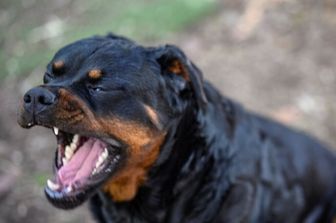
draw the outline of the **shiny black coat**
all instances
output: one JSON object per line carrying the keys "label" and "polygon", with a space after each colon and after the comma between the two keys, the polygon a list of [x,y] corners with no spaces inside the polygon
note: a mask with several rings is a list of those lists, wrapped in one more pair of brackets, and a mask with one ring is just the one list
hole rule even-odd
{"label": "shiny black coat", "polygon": [[235,223],[242,222],[270,223],[319,222],[331,222],[336,212],[336,160],[335,155],[319,142],[303,133],[288,128],[280,124],[246,111],[243,107],[220,95],[216,89],[209,83],[204,83],[201,87],[207,100],[206,104],[200,106],[197,98],[189,101],[183,108],[183,115],[172,121],[167,138],[161,149],[160,156],[150,171],[148,180],[139,190],[135,199],[129,202],[115,203],[101,191],[91,198],[90,205],[95,217],[101,222],[121,222],[125,223],[136,222],[170,222],[174,223],[195,222]]}

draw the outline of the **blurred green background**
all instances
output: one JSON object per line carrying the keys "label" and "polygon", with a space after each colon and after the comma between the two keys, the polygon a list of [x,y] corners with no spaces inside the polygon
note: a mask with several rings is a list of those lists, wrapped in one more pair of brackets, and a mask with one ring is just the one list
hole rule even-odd
{"label": "blurred green background", "polygon": [[93,222],[85,205],[73,211],[64,211],[53,208],[46,200],[43,193],[43,188],[52,171],[51,167],[56,141],[51,133],[40,127],[24,130],[16,124],[17,107],[25,91],[33,86],[41,83],[45,65],[60,47],[75,40],[97,34],[103,35],[109,32],[124,35],[146,45],[156,45],[170,43],[180,46],[193,61],[203,70],[205,78],[214,84],[223,94],[240,102],[247,108],[265,115],[291,126],[308,132],[336,148],[336,2],[332,0],[175,0],[168,1],[158,0],[125,0],[121,1],[57,0],[52,1],[40,0],[1,0],[0,5],[0,197],[0,222]]}
{"label": "blurred green background", "polygon": [[111,31],[128,36],[132,36],[142,41],[151,41],[179,31],[194,22],[203,18],[215,9],[215,0],[173,0],[169,1],[159,0],[140,0],[136,1],[124,0],[110,1],[106,0],[92,1],[69,0],[45,1],[41,0],[13,1],[5,0],[0,3],[3,10],[1,16],[0,36],[2,48],[0,55],[0,67],[6,68],[5,72],[1,72],[0,78],[4,78],[8,75],[21,75],[30,71],[38,66],[42,63],[46,64],[56,50],[66,43],[85,37],[98,34],[103,35]]}

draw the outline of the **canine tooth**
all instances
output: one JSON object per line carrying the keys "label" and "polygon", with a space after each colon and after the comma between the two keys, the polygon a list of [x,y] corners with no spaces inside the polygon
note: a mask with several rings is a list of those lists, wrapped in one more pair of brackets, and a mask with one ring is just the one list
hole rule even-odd
{"label": "canine tooth", "polygon": [[63,165],[65,165],[69,162],[68,161],[66,158],[62,158]]}
{"label": "canine tooth", "polygon": [[48,179],[47,182],[48,187],[52,190],[55,191],[59,189],[60,185],[59,185]]}
{"label": "canine tooth", "polygon": [[77,144],[77,143],[79,139],[79,135],[77,134],[76,133],[73,137],[72,143]]}
{"label": "canine tooth", "polygon": [[58,135],[59,131],[59,129],[55,127],[53,127],[54,134],[57,135]]}

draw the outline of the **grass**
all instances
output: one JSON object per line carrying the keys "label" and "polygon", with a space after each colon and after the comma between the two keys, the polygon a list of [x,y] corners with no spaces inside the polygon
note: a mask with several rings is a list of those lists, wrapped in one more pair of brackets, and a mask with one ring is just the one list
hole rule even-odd
{"label": "grass", "polygon": [[44,173],[38,173],[40,174],[35,174],[33,178],[35,183],[40,187],[44,187],[48,179],[48,174]]}
{"label": "grass", "polygon": [[0,43],[3,49],[0,53],[0,67],[5,68],[5,72],[0,72],[0,79],[10,76],[15,77],[30,73],[37,67],[45,66],[56,50],[65,44],[75,40],[97,34],[103,35],[112,31],[135,39],[139,41],[149,41],[159,39],[176,32],[180,31],[184,28],[198,21],[213,11],[216,6],[215,0],[172,0],[168,1],[160,0],[122,0],[110,1],[106,0],[92,1],[73,0],[61,6],[55,11],[50,4],[47,0],[39,0],[32,4],[23,6],[19,4],[17,0],[7,2],[7,8],[8,14],[17,14],[17,20],[15,16],[8,16],[9,22],[0,22]]}

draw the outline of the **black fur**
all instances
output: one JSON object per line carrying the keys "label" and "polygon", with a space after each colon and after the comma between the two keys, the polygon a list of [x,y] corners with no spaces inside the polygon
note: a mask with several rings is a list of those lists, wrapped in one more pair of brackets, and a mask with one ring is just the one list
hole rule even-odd
{"label": "black fur", "polygon": [[[141,187],[135,199],[129,202],[115,203],[102,193],[96,194],[91,200],[91,204],[97,217],[103,222],[218,222],[259,222],[285,223],[296,222],[331,222],[335,214],[336,196],[336,160],[335,155],[319,142],[303,133],[288,128],[280,124],[249,112],[239,105],[220,95],[216,89],[208,82],[201,85],[201,81],[197,80],[190,90],[195,94],[183,108],[180,116],[171,123],[168,136],[155,166],[151,169],[148,181]],[[171,46],[158,51],[167,57],[172,57]],[[189,71],[199,79],[200,71],[193,65]],[[183,63],[189,63],[182,53]],[[160,64],[164,63],[160,54]],[[176,53],[181,58],[181,51]]]}
{"label": "black fur", "polygon": [[[61,50],[54,58],[64,60],[66,65],[63,77],[54,77],[49,65],[45,80],[46,86],[66,87],[85,101],[92,111],[103,117],[107,114],[114,113],[125,119],[135,120],[147,125],[151,125],[138,108],[138,101],[143,102],[151,106],[158,112],[163,128],[167,133],[158,158],[148,173],[148,178],[139,189],[135,198],[127,202],[113,202],[110,196],[99,190],[90,200],[90,208],[99,222],[123,223],[150,222],[180,223],[189,222],[238,223],[242,222],[263,223],[309,223],[318,222],[331,223],[336,213],[336,156],[319,142],[311,137],[248,111],[238,104],[223,96],[208,82],[203,82],[201,71],[177,47],[169,45],[157,48],[140,46],[125,38],[111,34],[106,37],[95,37],[77,42]],[[95,98],[86,91],[85,81],[79,82],[70,75],[81,75],[95,67],[102,68],[105,73],[101,84],[106,91],[102,97],[95,93]],[[186,72],[184,77],[169,70],[170,62],[177,59]],[[109,95],[109,89],[117,89],[123,96]],[[26,123],[30,116],[23,116],[22,123]],[[36,122],[42,120],[40,114]]]}

